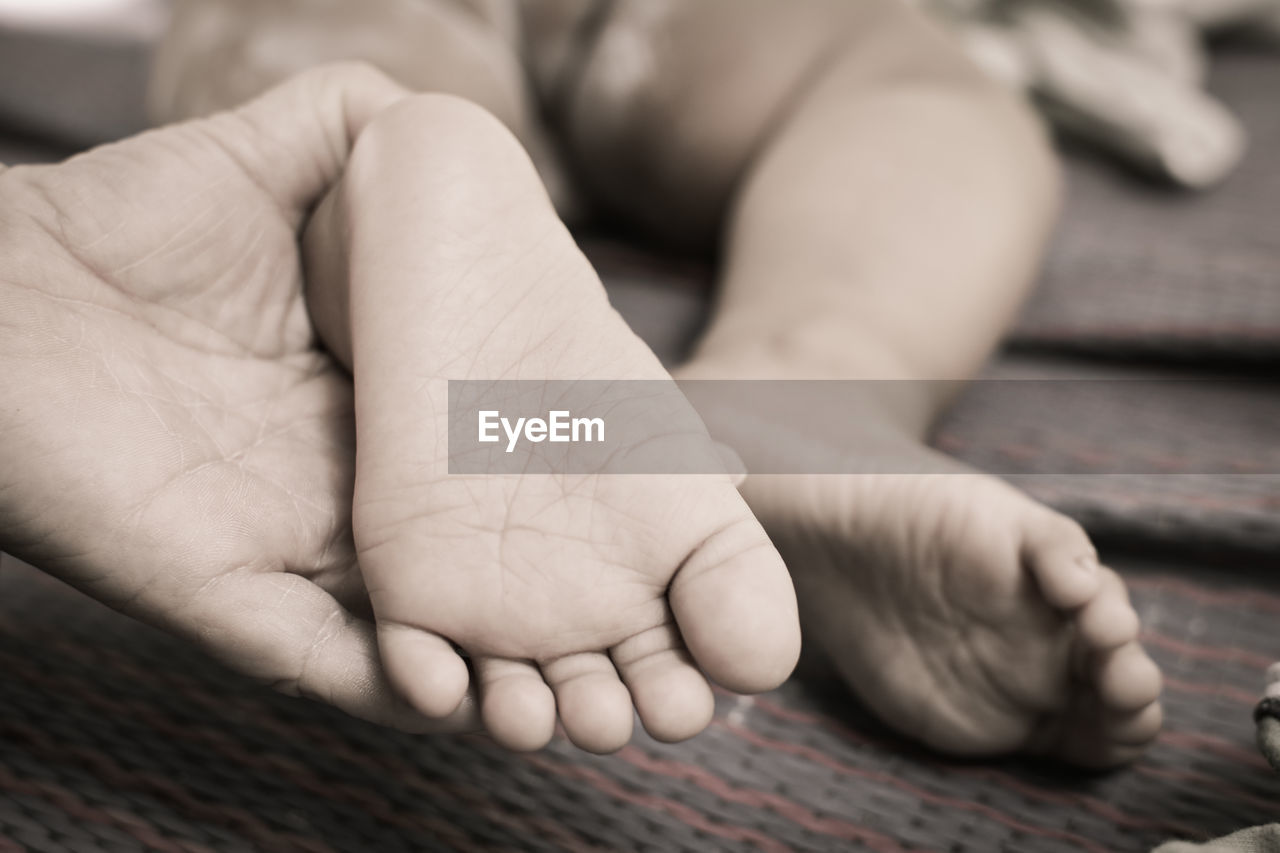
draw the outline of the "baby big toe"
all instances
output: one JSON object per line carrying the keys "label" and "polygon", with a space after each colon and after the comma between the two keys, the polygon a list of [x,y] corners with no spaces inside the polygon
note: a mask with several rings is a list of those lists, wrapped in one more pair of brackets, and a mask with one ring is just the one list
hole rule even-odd
{"label": "baby big toe", "polygon": [[634,715],[631,695],[621,681],[612,661],[606,655],[598,653],[582,653],[569,655],[543,664],[542,671],[555,696],[559,716],[567,736],[576,746],[587,751],[602,754],[613,752],[625,746],[631,737]]}
{"label": "baby big toe", "polygon": [[714,711],[714,698],[705,678],[695,665],[684,648],[675,625],[668,624],[636,635],[622,642],[612,650],[612,657],[629,690],[646,731],[658,741],[676,742],[690,738],[702,731],[711,721]]}
{"label": "baby big toe", "polygon": [[466,664],[447,640],[435,634],[404,624],[380,621],[377,629],[379,652],[389,680],[402,697],[419,712],[431,718],[444,718],[458,709],[466,695],[470,679]]}
{"label": "baby big toe", "polygon": [[740,516],[704,542],[687,559],[670,584],[669,600],[684,642],[696,662],[709,677],[729,689],[746,693],[762,692],[779,686],[792,672],[799,656],[800,636],[796,600],[790,577],[778,553],[743,503]]}
{"label": "baby big toe", "polygon": [[1086,604],[1099,593],[1102,577],[1095,550],[1084,530],[1073,520],[1037,507],[1035,516],[1027,529],[1022,548],[1022,562],[1035,578],[1042,594],[1051,606],[1064,610],[1073,610]]}
{"label": "baby big toe", "polygon": [[482,657],[475,661],[480,698],[481,717],[487,731],[500,745],[515,751],[535,751],[547,745],[555,731],[555,699],[538,668],[525,661],[488,657]]}

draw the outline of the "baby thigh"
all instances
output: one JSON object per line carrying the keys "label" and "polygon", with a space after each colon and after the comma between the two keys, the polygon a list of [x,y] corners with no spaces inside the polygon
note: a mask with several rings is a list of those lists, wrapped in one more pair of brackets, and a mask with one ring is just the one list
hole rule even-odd
{"label": "baby thigh", "polygon": [[533,110],[520,59],[515,0],[362,0],[358,3],[316,3],[309,0],[206,0],[176,4],[169,31],[158,48],[150,93],[151,111],[157,121],[168,122],[206,114],[239,104],[305,68],[336,61],[362,61],[374,65],[412,90],[455,94],[486,108],[525,142],[532,131]]}
{"label": "baby thigh", "polygon": [[579,176],[602,203],[666,240],[706,244],[718,235],[733,192],[761,147],[788,118],[815,75],[852,36],[875,30],[880,38],[892,36],[882,24],[900,13],[891,0],[851,3],[839,0],[690,0],[684,2],[618,0],[581,50],[577,74],[560,76],[561,90],[541,95],[560,106],[555,127],[574,156]]}

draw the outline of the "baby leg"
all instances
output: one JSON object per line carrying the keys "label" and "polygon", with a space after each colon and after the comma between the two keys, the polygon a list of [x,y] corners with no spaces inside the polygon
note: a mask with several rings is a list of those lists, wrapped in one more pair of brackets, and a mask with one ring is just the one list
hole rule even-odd
{"label": "baby leg", "polygon": [[[617,0],[569,94],[563,128],[593,188],[618,210],[674,241],[725,236],[721,290],[709,328],[681,375],[692,378],[900,380],[861,383],[871,415],[846,424],[846,447],[865,453],[887,440],[915,474],[749,477],[742,491],[780,549],[795,577],[808,646],[890,723],[940,749],[969,754],[1032,749],[1090,765],[1134,757],[1160,726],[1159,673],[1137,643],[1138,623],[1119,577],[1097,564],[1092,545],[1079,526],[999,481],[969,471],[924,446],[925,432],[945,401],[932,379],[967,379],[989,354],[1032,278],[1055,204],[1053,159],[1034,120],[1015,99],[984,79],[934,27],[897,2],[714,0],[675,4]],[[754,451],[778,456],[778,443],[765,434],[759,447],[736,445],[751,470]],[[634,72],[621,87],[611,69],[627,58]],[[763,423],[776,413],[752,412]]]}

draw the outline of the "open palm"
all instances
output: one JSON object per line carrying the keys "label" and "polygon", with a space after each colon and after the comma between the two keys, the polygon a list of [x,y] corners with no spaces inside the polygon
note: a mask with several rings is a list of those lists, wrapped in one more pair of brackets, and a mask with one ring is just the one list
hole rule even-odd
{"label": "open palm", "polygon": [[[351,542],[350,507],[354,452],[350,380],[316,344],[303,297],[296,235],[307,212],[339,174],[355,136],[372,115],[403,93],[367,68],[339,66],[305,74],[234,113],[157,131],[51,166],[0,172],[0,545],[121,610],[196,640],[229,664],[289,691],[322,698],[360,716],[417,729],[430,726],[394,698],[381,671]],[[436,728],[464,726],[467,708]]]}

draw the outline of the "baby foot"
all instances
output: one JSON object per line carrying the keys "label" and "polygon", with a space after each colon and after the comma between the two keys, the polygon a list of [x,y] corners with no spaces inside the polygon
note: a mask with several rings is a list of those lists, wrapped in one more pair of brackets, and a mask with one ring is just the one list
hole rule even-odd
{"label": "baby foot", "polygon": [[[498,741],[514,749],[536,749],[549,741],[557,713],[571,741],[590,751],[611,751],[627,743],[635,708],[647,730],[661,740],[678,740],[697,734],[710,720],[714,703],[705,676],[735,691],[754,692],[773,688],[789,675],[799,651],[795,600],[785,566],[727,475],[464,476],[448,474],[448,379],[665,379],[665,370],[610,306],[599,281],[556,216],[525,153],[498,122],[471,104],[441,96],[421,96],[387,110],[360,138],[342,186],[317,213],[306,237],[312,318],[336,354],[354,367],[358,448],[353,522],[359,561],[377,617],[379,650],[390,679],[410,702],[429,716],[448,715],[463,698],[470,675],[455,646],[470,655],[484,724]],[[320,298],[349,269],[349,319],[340,301]]]}
{"label": "baby foot", "polygon": [[[755,422],[754,435],[721,428],[727,421],[713,403],[699,407],[715,434],[726,437],[751,466],[782,470],[781,447],[839,447],[833,459],[850,452],[893,473],[749,475],[742,491],[793,572],[806,642],[805,664],[826,664],[887,724],[935,749],[970,756],[1023,752],[1041,754],[1092,767],[1131,761],[1155,736],[1161,723],[1160,672],[1138,643],[1139,623],[1119,576],[1098,564],[1094,548],[1079,524],[1037,503],[1003,481],[977,473],[923,445],[890,409],[918,410],[882,395],[857,402],[839,428],[782,420],[779,405],[745,418],[738,399],[733,423]],[[729,374],[694,364],[681,371],[687,377]],[[696,384],[688,388],[695,401],[705,396]]]}
{"label": "baby foot", "polygon": [[819,658],[825,659],[873,711],[899,731],[941,751],[968,756],[1024,752],[1048,755],[1081,765],[1102,766],[1133,760],[1155,736],[1161,724],[1160,673],[1138,643],[1139,623],[1119,576],[1098,564],[1093,547],[1079,526],[997,479],[977,474],[793,476],[757,477],[746,484],[747,499],[761,516],[794,574],[805,634]]}

